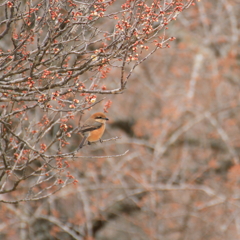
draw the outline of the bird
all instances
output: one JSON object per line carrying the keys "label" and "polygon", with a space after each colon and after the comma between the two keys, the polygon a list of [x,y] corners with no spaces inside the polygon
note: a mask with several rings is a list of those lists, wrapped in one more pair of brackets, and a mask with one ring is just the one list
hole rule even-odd
{"label": "bird", "polygon": [[93,142],[99,141],[104,133],[106,125],[106,121],[108,121],[109,120],[104,113],[98,112],[93,114],[92,113],[91,117],[86,120],[82,126],[79,131],[83,136],[83,138],[79,146],[79,149],[83,147],[84,146],[86,141],[87,141],[89,145]]}

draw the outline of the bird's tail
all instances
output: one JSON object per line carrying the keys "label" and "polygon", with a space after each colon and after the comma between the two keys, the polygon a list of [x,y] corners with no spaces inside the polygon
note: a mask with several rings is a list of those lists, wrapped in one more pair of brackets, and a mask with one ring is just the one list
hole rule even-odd
{"label": "bird's tail", "polygon": [[79,149],[81,149],[84,145],[86,141],[87,137],[88,136],[84,136],[79,146]]}

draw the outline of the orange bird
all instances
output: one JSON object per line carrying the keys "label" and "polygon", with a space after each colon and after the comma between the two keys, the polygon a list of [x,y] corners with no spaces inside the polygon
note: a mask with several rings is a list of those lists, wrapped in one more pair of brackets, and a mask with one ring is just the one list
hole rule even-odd
{"label": "orange bird", "polygon": [[79,148],[82,148],[85,144],[86,141],[90,144],[99,140],[101,141],[101,138],[105,130],[106,125],[106,121],[109,120],[106,116],[106,115],[100,112],[96,112],[98,113],[95,113],[89,118],[85,121],[79,132],[83,135],[83,138],[80,144]]}

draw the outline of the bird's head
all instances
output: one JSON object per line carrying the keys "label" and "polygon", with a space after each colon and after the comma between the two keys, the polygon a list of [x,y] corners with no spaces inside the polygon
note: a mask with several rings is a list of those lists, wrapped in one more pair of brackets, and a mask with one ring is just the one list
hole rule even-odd
{"label": "bird's head", "polygon": [[109,120],[104,113],[98,112],[94,114],[90,117],[93,119],[98,122],[103,123],[104,123],[108,120]]}

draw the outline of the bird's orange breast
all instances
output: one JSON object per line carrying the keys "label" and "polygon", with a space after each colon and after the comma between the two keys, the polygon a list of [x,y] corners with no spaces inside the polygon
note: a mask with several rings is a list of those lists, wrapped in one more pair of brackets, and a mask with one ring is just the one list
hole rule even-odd
{"label": "bird's orange breast", "polygon": [[90,142],[95,142],[99,140],[102,136],[104,132],[105,128],[105,124],[103,124],[99,129],[91,131],[89,134],[89,137],[86,139]]}

